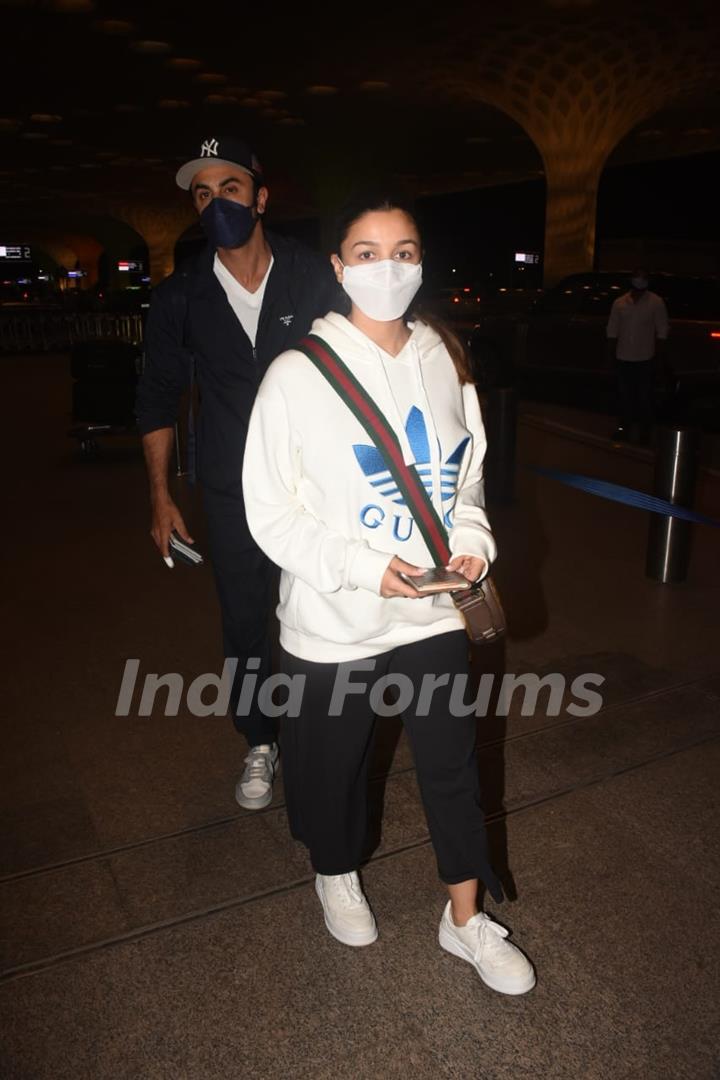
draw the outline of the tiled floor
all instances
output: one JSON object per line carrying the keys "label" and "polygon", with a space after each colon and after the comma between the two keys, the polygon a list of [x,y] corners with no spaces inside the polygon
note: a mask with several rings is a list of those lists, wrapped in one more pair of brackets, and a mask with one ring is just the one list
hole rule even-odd
{"label": "tiled floor", "polygon": [[[209,569],[167,571],[150,547],[141,459],[132,441],[110,443],[96,462],[80,462],[65,435],[69,391],[64,358],[2,359],[17,396],[5,433],[10,450],[5,496],[14,511],[5,524],[4,655],[7,665],[0,802],[2,813],[0,1073],[4,1080],[235,1080],[239,1078],[443,1077],[482,1080],[718,1080],[718,848],[717,841],[720,710],[718,534],[697,528],[690,574],[683,585],[663,587],[643,577],[647,516],[534,477],[522,466],[542,463],[647,488],[652,463],[530,422],[519,429],[517,502],[491,513],[502,551],[498,571],[511,624],[506,646],[477,653],[478,672],[575,676],[602,674],[603,710],[589,717],[572,715],[570,691],[554,711],[544,697],[524,715],[518,695],[505,716],[488,715],[479,721],[479,761],[495,862],[513,899],[495,910],[538,964],[538,987],[524,999],[503,998],[484,988],[470,968],[439,950],[435,934],[443,902],[405,739],[391,720],[380,722],[371,787],[375,818],[384,803],[382,835],[363,876],[381,928],[378,943],[351,951],[326,936],[303,850],[288,837],[281,784],[269,809],[253,815],[237,808],[232,791],[244,751],[226,720],[215,717],[114,716],[124,663],[138,657],[142,673],[177,671],[187,679],[219,668],[218,622]],[[180,484],[178,492],[202,544],[202,526],[195,497]],[[702,492],[706,513],[720,513],[711,484]],[[22,438],[32,414],[33,438]]]}

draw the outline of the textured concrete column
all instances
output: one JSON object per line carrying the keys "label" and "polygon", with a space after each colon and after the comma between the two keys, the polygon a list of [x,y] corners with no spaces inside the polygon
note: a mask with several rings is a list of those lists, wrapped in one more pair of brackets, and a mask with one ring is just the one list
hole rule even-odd
{"label": "textured concrete column", "polygon": [[58,239],[39,232],[36,237],[25,232],[32,243],[46,252],[55,262],[58,266],[67,269],[72,269],[79,258],[79,252],[75,248],[70,246],[66,239]]}
{"label": "textured concrete column", "polygon": [[544,280],[546,285],[552,285],[568,274],[591,269],[594,262],[597,194],[603,162],[583,159],[570,153],[545,156],[545,171],[547,183],[544,258]]}
{"label": "textured concrete column", "polygon": [[[481,33],[447,44],[445,54],[427,73],[427,84],[434,97],[441,95],[449,102],[475,100],[493,105],[514,119],[532,139],[544,162],[547,186],[544,270],[546,283],[553,283],[566,274],[593,267],[597,192],[601,172],[612,150],[636,125],[682,93],[717,85],[718,27],[707,9],[678,13],[674,9],[658,10],[649,22],[646,12],[624,9],[618,34],[618,16],[605,10],[568,14],[567,21],[560,21],[553,12],[541,9],[547,5],[534,5],[532,20],[489,17]],[[577,6],[570,0],[553,0],[552,8]]]}
{"label": "textured concrete column", "polygon": [[152,284],[157,284],[174,270],[174,251],[177,240],[189,225],[196,220],[194,212],[188,204],[177,205],[126,204],[112,208],[116,215],[137,231],[147,244],[150,262],[150,273]]}
{"label": "textured concrete column", "polygon": [[164,239],[154,242],[147,239],[150,268],[151,284],[156,285],[174,271],[174,253],[175,237],[171,243]]}
{"label": "textured concrete column", "polygon": [[103,251],[103,246],[95,237],[80,234],[59,232],[49,234],[41,229],[25,229],[24,234],[31,242],[47,252],[58,264],[68,270],[74,269],[77,262],[88,275],[79,283],[79,288],[90,288],[97,284],[98,276],[98,260]]}

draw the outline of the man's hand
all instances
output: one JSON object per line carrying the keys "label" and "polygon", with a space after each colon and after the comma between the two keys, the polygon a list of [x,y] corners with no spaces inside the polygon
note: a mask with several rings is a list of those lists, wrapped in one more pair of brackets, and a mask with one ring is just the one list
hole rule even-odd
{"label": "man's hand", "polygon": [[152,520],[151,535],[167,565],[172,568],[174,564],[169,552],[169,540],[172,530],[176,531],[181,538],[189,543],[195,543],[188,532],[181,514],[174,502],[168,497],[155,499],[152,503]]}
{"label": "man's hand", "polygon": [[189,543],[194,542],[188,533],[181,514],[169,495],[167,483],[168,467],[174,441],[174,432],[172,427],[158,428],[144,435],[142,441],[149,479],[152,514],[151,536],[168,566],[172,568],[174,564],[169,552],[169,540],[171,532],[175,530],[181,538]]}
{"label": "man's hand", "polygon": [[448,569],[458,572],[465,576],[469,581],[474,582],[479,578],[484,571],[486,566],[485,560],[480,557],[465,555],[458,555],[453,557],[448,565]]}
{"label": "man's hand", "polygon": [[410,576],[420,576],[426,572],[425,568],[420,568],[395,556],[389,564],[382,579],[380,591],[381,596],[385,598],[397,597],[418,598],[420,594],[398,576],[400,571]]}

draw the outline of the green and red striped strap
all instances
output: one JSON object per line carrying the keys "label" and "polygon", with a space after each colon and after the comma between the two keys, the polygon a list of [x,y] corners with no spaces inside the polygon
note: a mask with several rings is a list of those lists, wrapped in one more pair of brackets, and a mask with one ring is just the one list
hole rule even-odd
{"label": "green and red striped strap", "polygon": [[307,335],[295,348],[303,352],[325,378],[352,412],[382,456],[420,530],[436,566],[445,566],[451,557],[445,528],[416,470],[406,465],[398,438],[383,414],[342,360],[324,340],[316,335]]}

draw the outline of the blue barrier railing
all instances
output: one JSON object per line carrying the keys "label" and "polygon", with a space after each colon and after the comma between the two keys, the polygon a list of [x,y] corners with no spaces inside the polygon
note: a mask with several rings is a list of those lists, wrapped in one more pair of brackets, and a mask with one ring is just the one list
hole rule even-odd
{"label": "blue barrier railing", "polygon": [[651,495],[620,485],[576,474],[564,472],[558,469],[535,466],[525,466],[532,472],[574,488],[594,495],[630,506],[686,521],[720,527],[720,522],[708,516],[682,506],[676,505],[665,499]]}

